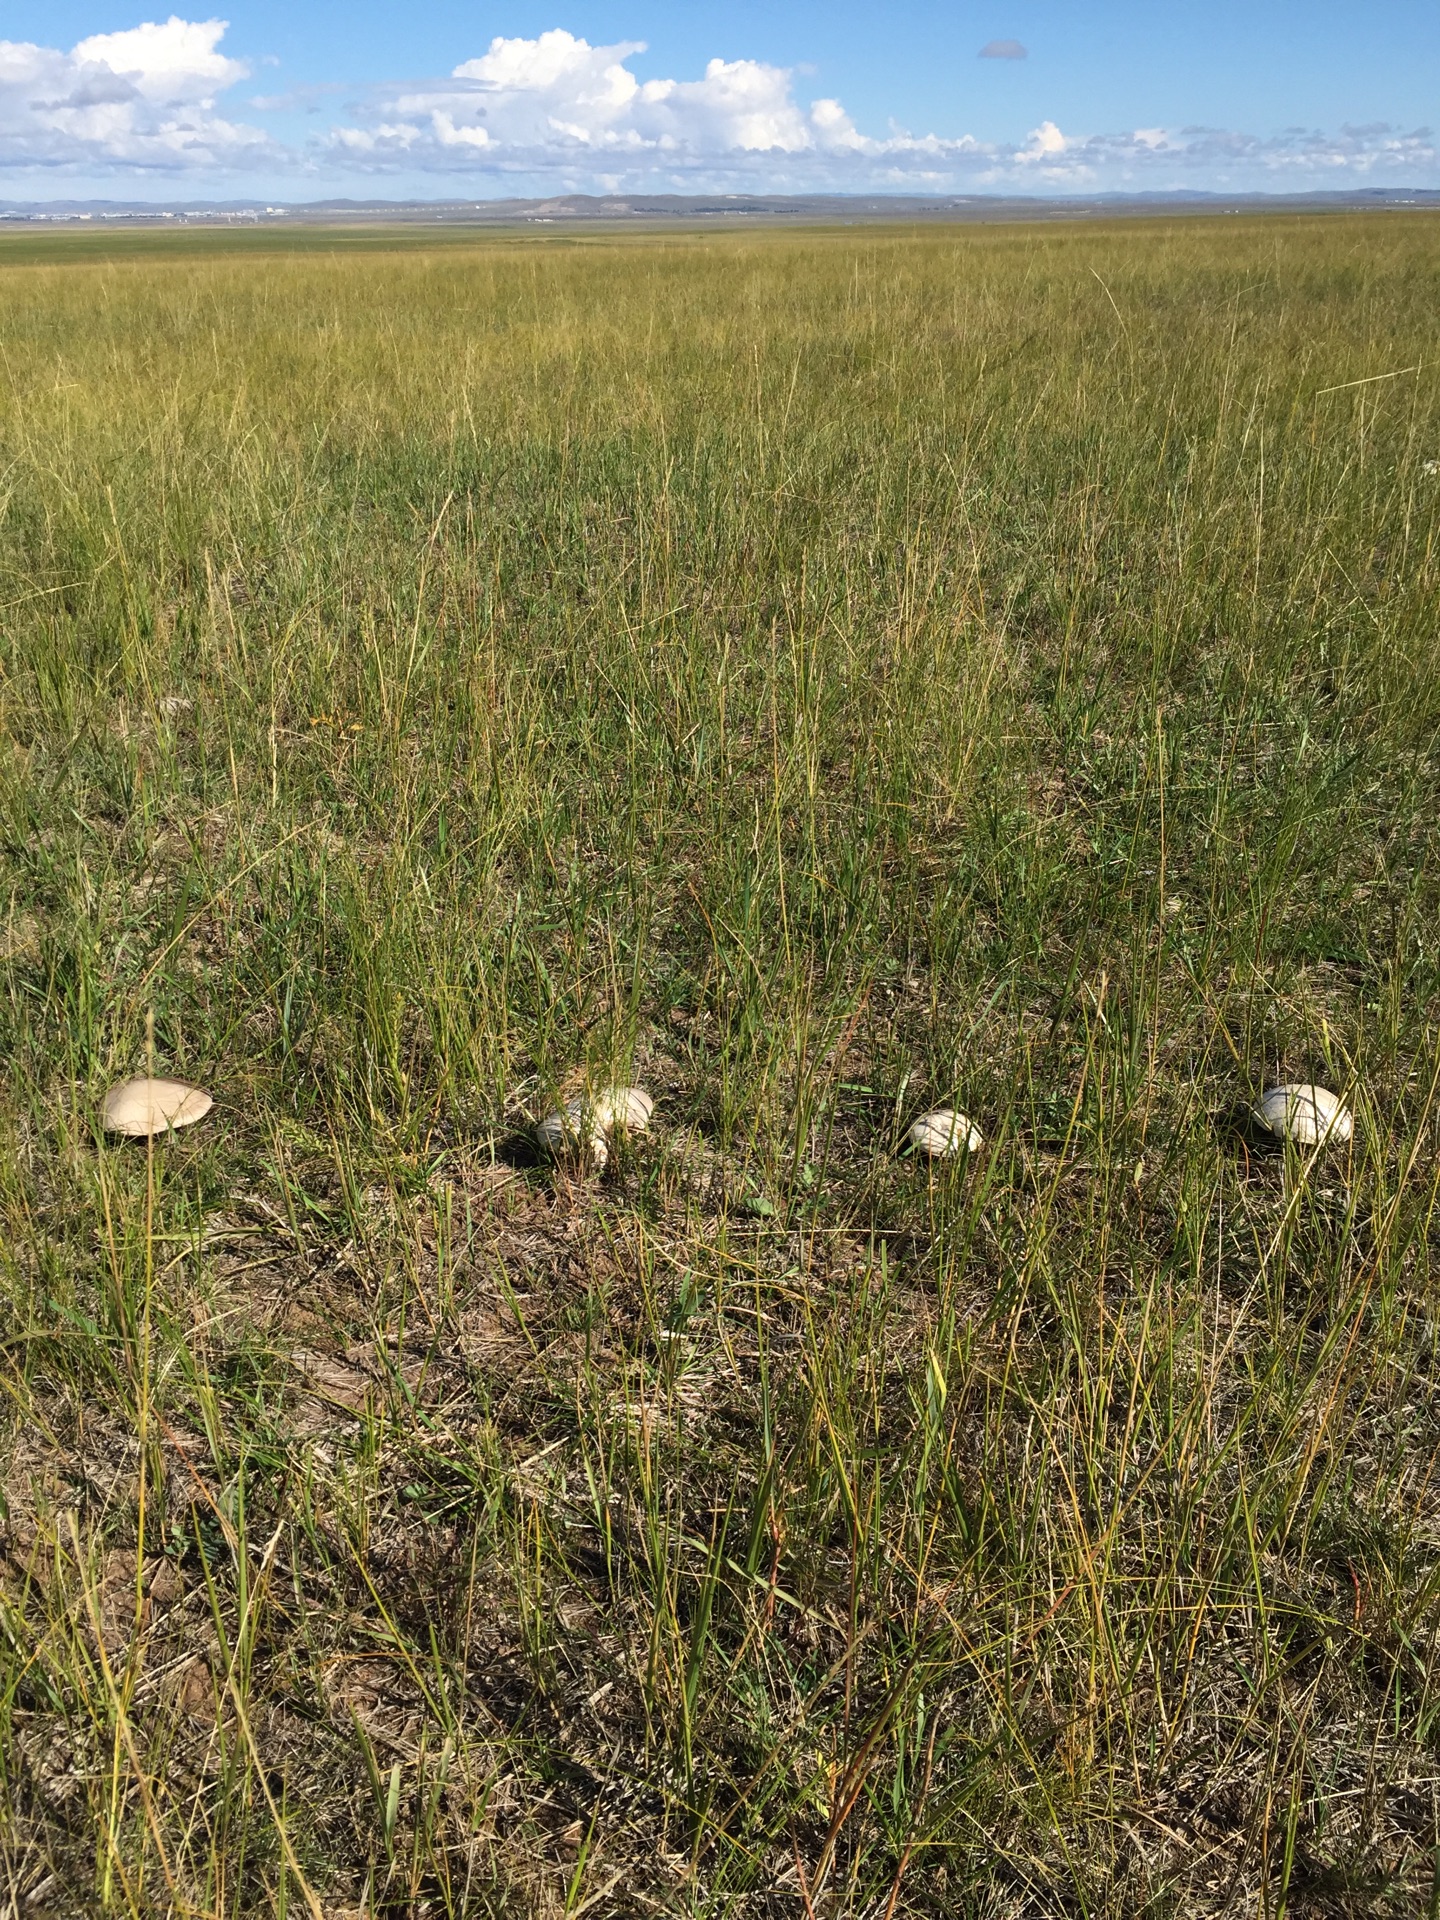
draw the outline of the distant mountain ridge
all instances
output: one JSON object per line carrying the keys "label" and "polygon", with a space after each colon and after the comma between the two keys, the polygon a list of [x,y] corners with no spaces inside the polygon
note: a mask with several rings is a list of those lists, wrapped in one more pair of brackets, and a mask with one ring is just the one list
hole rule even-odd
{"label": "distant mountain ridge", "polygon": [[1315,193],[1271,194],[1175,190],[1047,198],[1010,195],[752,195],[580,194],[495,200],[396,200],[337,198],[281,205],[261,200],[148,202],[113,200],[0,201],[0,223],[7,225],[114,223],[130,225],[211,224],[297,225],[366,222],[508,225],[609,222],[647,219],[712,222],[717,220],[824,221],[1051,219],[1113,216],[1125,213],[1440,208],[1440,189],[1379,188]]}

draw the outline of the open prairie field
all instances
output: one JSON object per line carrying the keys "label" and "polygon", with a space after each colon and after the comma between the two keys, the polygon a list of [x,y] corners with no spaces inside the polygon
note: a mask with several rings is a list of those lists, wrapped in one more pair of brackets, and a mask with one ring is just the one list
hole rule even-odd
{"label": "open prairie field", "polygon": [[[1436,1916],[1440,1884],[1440,223],[1394,214],[935,231],[98,238],[0,241],[0,1895],[6,1915],[764,1917]],[[633,1080],[655,1095],[655,1122],[595,1167],[539,1159],[529,1129],[576,1091]],[[151,1067],[214,1094],[204,1122],[147,1146],[102,1131],[106,1090]],[[1344,1145],[1262,1152],[1246,1109],[1279,1081],[1323,1082],[1355,1111]],[[897,1151],[917,1113],[953,1104],[984,1134],[978,1151],[932,1162]]]}

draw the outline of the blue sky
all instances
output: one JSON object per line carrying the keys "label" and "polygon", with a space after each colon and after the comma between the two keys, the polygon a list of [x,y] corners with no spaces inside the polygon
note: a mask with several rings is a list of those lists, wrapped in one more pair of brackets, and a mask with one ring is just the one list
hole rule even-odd
{"label": "blue sky", "polygon": [[1218,190],[1440,185],[1440,5],[1411,0],[1140,4],[1138,0],[977,0],[977,4],[860,6],[851,0],[735,0],[729,5],[658,5],[655,0],[577,0],[577,4],[464,5],[448,0],[408,10],[357,0],[239,0],[223,14],[150,12],[126,0],[8,0],[0,20],[0,199],[127,198],[483,197],[573,191],[851,191],[1056,193],[1191,187]]}

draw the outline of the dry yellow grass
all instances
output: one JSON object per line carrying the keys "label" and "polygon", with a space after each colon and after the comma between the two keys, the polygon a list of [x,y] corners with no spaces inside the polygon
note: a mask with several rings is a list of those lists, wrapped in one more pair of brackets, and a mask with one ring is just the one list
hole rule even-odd
{"label": "dry yellow grass", "polygon": [[[614,1915],[1412,1915],[1437,1909],[1437,863],[1438,227],[1386,216],[535,241],[452,235],[0,243],[0,1007],[4,1453],[0,1580],[0,1893],[17,1912]],[[526,1155],[526,1127],[578,1087],[636,1078],[658,1096],[652,1128],[617,1145],[600,1180]],[[1273,1080],[1319,1081],[1354,1099],[1358,1128],[1342,1152],[1262,1156],[1235,1121]],[[215,1094],[204,1122],[148,1149],[104,1136],[104,1089],[150,1067]],[[985,1146],[950,1163],[896,1157],[914,1116],[952,1103],[975,1119]]]}

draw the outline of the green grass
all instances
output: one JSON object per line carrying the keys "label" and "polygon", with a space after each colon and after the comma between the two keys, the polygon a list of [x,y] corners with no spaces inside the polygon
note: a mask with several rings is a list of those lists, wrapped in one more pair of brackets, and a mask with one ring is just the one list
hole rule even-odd
{"label": "green grass", "polygon": [[[194,1915],[1267,1916],[1440,1914],[1440,1225],[1440,646],[1440,225],[1386,216],[538,241],[425,234],[298,247],[200,236],[0,242],[0,1359],[6,1391],[0,1579],[0,1853],[8,1911]],[[590,1180],[527,1161],[523,1134],[560,1092],[619,1074],[653,1090],[657,1125]],[[1357,1138],[1343,1154],[1258,1156],[1232,1122],[1265,1083],[1313,1077],[1354,1096]],[[216,1095],[204,1124],[147,1152],[99,1132],[104,1090],[152,1058]],[[930,1168],[894,1152],[910,1117],[954,1100],[986,1135],[970,1164]]]}

